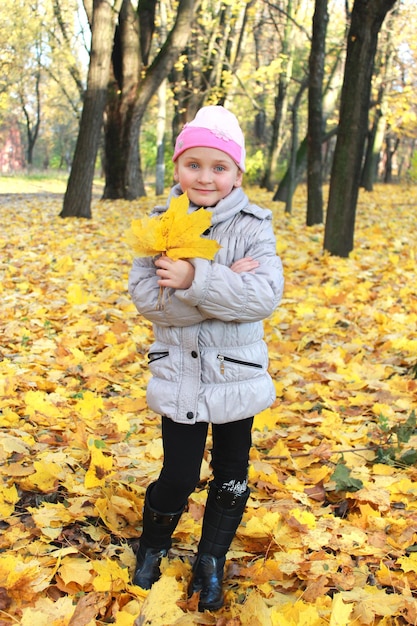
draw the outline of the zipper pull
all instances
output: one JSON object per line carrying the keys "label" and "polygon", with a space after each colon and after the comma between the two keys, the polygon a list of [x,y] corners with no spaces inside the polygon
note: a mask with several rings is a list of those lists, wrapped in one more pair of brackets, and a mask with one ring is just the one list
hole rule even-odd
{"label": "zipper pull", "polygon": [[217,357],[220,362],[220,372],[223,376],[224,374],[224,369],[225,371],[224,364],[224,356],[220,355],[217,356]]}

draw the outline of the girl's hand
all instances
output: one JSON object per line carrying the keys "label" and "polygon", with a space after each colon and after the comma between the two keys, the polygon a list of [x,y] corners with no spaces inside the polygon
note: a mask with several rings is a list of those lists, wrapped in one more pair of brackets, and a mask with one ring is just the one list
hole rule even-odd
{"label": "girl's hand", "polygon": [[159,277],[158,284],[162,287],[169,287],[177,289],[188,289],[191,285],[194,279],[195,270],[193,266],[189,261],[181,259],[175,261],[164,255],[155,260],[155,266],[158,268],[156,272]]}
{"label": "girl's hand", "polygon": [[245,257],[238,260],[233,263],[230,267],[231,270],[237,273],[241,273],[246,272],[255,273],[255,269],[259,267],[259,262],[251,257]]}

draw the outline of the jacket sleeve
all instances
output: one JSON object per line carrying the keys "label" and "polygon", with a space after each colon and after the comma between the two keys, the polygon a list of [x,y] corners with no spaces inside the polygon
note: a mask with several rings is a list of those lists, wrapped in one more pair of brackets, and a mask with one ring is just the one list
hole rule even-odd
{"label": "jacket sleeve", "polygon": [[204,312],[199,310],[194,303],[177,297],[178,290],[167,288],[160,288],[157,282],[156,268],[151,257],[135,258],[128,278],[128,291],[139,313],[152,322],[162,326],[173,326],[182,327],[189,326],[199,323],[208,317]]}
{"label": "jacket sleeve", "polygon": [[184,302],[197,307],[201,314],[209,318],[214,318],[224,321],[253,322],[268,318],[278,305],[282,297],[284,284],[282,264],[276,253],[276,242],[270,220],[263,220],[256,236],[251,238],[251,243],[244,254],[258,260],[260,264],[254,273],[236,273],[227,266],[219,263],[198,259],[192,261],[195,268],[195,280],[188,290],[177,290],[177,298]]}

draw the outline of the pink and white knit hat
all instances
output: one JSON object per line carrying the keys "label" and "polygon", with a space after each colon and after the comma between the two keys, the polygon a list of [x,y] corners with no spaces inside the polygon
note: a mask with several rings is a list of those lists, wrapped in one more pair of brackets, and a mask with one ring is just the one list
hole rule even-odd
{"label": "pink and white knit hat", "polygon": [[175,145],[174,154],[172,160],[175,162],[179,155],[189,148],[200,147],[206,147],[219,149],[229,155],[242,171],[245,172],[245,158],[246,154],[244,137],[236,116],[222,106],[214,105],[210,105],[200,109],[193,120],[185,125],[183,129],[178,136]]}

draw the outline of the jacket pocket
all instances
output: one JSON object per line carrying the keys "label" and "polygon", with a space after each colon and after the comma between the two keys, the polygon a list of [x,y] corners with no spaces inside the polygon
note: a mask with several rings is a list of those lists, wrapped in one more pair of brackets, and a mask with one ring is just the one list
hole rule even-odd
{"label": "jacket pocket", "polygon": [[168,356],[169,356],[169,351],[160,351],[156,352],[148,353],[148,363],[150,364],[156,361],[164,358]]}
{"label": "jacket pocket", "polygon": [[220,363],[220,373],[223,374],[225,373],[225,363],[230,363],[257,369],[262,369],[262,365],[258,363],[251,362],[238,359],[218,354],[217,358]]}

